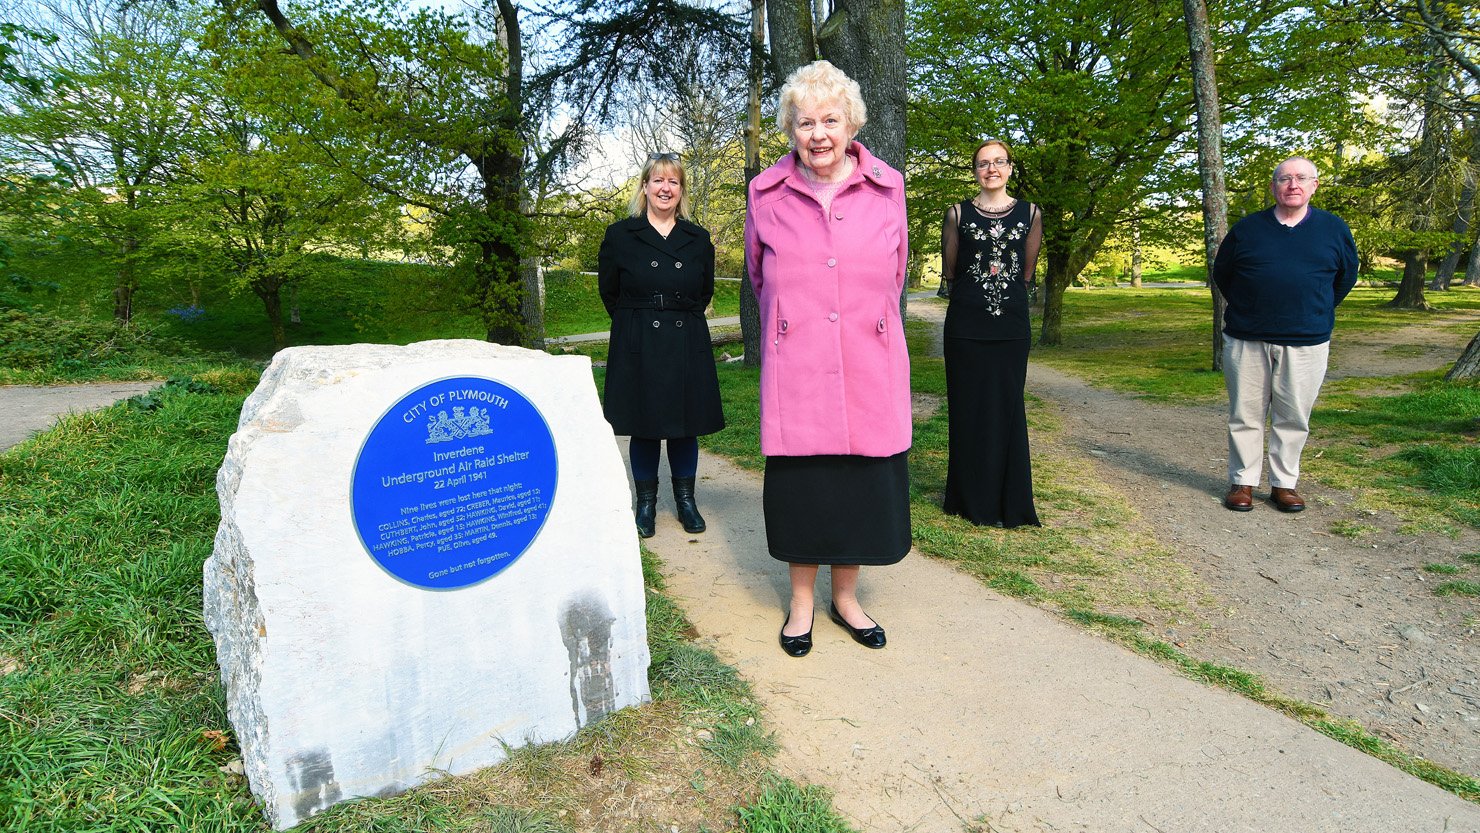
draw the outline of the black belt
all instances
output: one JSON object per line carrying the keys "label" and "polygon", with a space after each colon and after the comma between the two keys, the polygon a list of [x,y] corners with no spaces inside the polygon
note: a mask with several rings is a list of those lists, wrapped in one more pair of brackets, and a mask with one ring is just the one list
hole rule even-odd
{"label": "black belt", "polygon": [[654,293],[650,298],[640,298],[620,297],[616,307],[622,309],[649,309],[661,311],[682,311],[689,312],[702,311],[703,307],[699,306],[692,300],[671,294]]}

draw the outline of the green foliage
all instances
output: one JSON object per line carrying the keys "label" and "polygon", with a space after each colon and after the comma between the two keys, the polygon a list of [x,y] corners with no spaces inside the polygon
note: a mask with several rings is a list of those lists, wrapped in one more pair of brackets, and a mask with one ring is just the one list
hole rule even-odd
{"label": "green foliage", "polygon": [[0,364],[10,372],[33,371],[65,378],[112,373],[160,361],[168,362],[189,354],[187,348],[180,342],[141,328],[110,323],[85,322],[42,313],[13,310],[0,310]]}
{"label": "green foliage", "polygon": [[33,95],[43,95],[47,86],[46,79],[36,77],[17,64],[19,52],[15,45],[23,41],[31,41],[43,44],[55,43],[57,37],[51,33],[40,32],[9,21],[0,21],[0,85],[17,88]]}
{"label": "green foliage", "polygon": [[185,377],[176,377],[168,380],[162,385],[147,393],[138,395],[125,400],[125,406],[131,409],[147,411],[157,410],[165,405],[174,396],[180,393],[213,394],[218,392],[215,386],[209,383]]}
{"label": "green foliage", "polygon": [[[1185,31],[1182,6],[1141,0],[1074,0],[1051,5],[1010,0],[986,16],[966,0],[930,0],[911,5],[911,185],[916,210],[911,224],[926,247],[932,246],[943,207],[972,193],[968,156],[981,138],[996,137],[1015,143],[1014,192],[1044,209],[1042,262],[1046,285],[1042,343],[1059,344],[1063,294],[1118,227],[1136,220],[1148,242],[1191,243],[1201,236],[1196,209],[1196,149],[1189,132],[1194,120],[1186,44],[1166,34]],[[1226,132],[1224,155],[1231,171],[1230,192],[1237,198],[1242,190],[1263,208],[1272,161],[1294,148],[1339,141],[1361,126],[1348,103],[1351,78],[1332,62],[1303,60],[1296,56],[1340,47],[1354,52],[1362,43],[1361,30],[1331,25],[1292,0],[1256,5],[1228,2],[1210,3]]]}
{"label": "green foliage", "polygon": [[742,829],[746,833],[854,833],[854,829],[832,808],[830,791],[818,786],[799,786],[789,779],[775,777],[766,786],[759,798],[752,805],[735,810]]}
{"label": "green foliage", "polygon": [[199,72],[189,32],[200,25],[190,7],[160,3],[134,3],[119,5],[81,3],[30,8],[43,27],[65,35],[25,49],[23,59],[29,71],[55,79],[53,84],[11,87],[10,106],[0,113],[0,135],[9,137],[0,149],[9,183],[50,178],[66,186],[66,198],[61,201],[31,199],[5,207],[29,224],[31,233],[46,229],[84,244],[112,267],[110,277],[117,317],[127,321],[132,296],[153,280],[142,248],[166,225],[162,212],[169,201],[162,194],[176,179],[176,162],[189,154],[191,111],[184,103],[194,102]]}

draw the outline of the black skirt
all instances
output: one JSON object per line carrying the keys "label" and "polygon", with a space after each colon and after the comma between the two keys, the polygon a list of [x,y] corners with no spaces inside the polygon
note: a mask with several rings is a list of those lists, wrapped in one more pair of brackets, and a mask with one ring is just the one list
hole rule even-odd
{"label": "black skirt", "polygon": [[911,547],[907,451],[885,458],[844,455],[826,455],[797,457],[775,456],[766,458],[763,503],[769,551],[773,558],[787,563],[878,566],[898,563]]}
{"label": "black skirt", "polygon": [[997,341],[945,338],[944,346],[949,418],[949,447],[948,470],[943,509],[948,513],[963,517],[979,525],[998,525],[1009,528],[1026,525],[1040,525],[1034,505],[1024,394],[1030,339]]}

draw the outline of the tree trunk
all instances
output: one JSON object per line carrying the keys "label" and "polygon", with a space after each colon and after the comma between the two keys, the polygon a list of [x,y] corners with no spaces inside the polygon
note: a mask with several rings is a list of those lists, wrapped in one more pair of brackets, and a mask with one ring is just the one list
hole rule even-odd
{"label": "tree trunk", "polygon": [[1480,239],[1472,242],[1466,275],[1463,285],[1480,287]]}
{"label": "tree trunk", "polygon": [[900,172],[905,168],[906,139],[907,71],[904,45],[905,7],[903,0],[837,0],[832,14],[816,37],[822,55],[859,83],[868,111],[868,122],[857,138],[875,155]]}
{"label": "tree trunk", "polygon": [[[745,147],[745,179],[747,186],[761,170],[759,151],[761,123],[761,93],[764,77],[764,46],[766,19],[766,0],[751,0],[751,29],[749,75],[749,96],[746,127],[744,131]],[[744,364],[748,367],[759,367],[761,354],[759,306],[743,259],[740,298],[740,315]]]}
{"label": "tree trunk", "polygon": [[117,324],[130,324],[132,317],[133,299],[138,287],[138,277],[135,267],[135,256],[139,243],[136,233],[135,213],[137,209],[135,193],[130,187],[126,196],[126,211],[123,215],[123,234],[119,246],[119,255],[114,292],[114,319]]}
{"label": "tree trunk", "polygon": [[521,265],[521,316],[524,326],[522,346],[536,350],[543,350],[545,346],[545,335],[543,313],[543,306],[545,294],[544,273],[538,258],[533,256],[523,258]]}
{"label": "tree trunk", "polygon": [[281,293],[281,281],[271,276],[262,276],[252,281],[252,290],[261,300],[272,331],[275,352],[288,346],[282,314]]}
{"label": "tree trunk", "polygon": [[1444,377],[1445,381],[1452,381],[1474,379],[1480,378],[1480,333],[1476,334],[1457,361]]}
{"label": "tree trunk", "polygon": [[1427,253],[1422,250],[1409,250],[1403,253],[1404,269],[1397,296],[1385,306],[1390,308],[1401,309],[1427,310],[1432,308],[1427,303],[1425,297],[1425,288],[1427,269]]}
{"label": "tree trunk", "polygon": [[811,0],[769,0],[764,16],[769,29],[773,67],[778,84],[798,68],[815,60],[817,56],[812,18],[813,12]]}
{"label": "tree trunk", "polygon": [[1458,237],[1438,268],[1431,289],[1442,291],[1447,290],[1456,272],[1468,238],[1480,175],[1480,117],[1476,117],[1467,125],[1471,140],[1470,155],[1463,168],[1463,182],[1452,230]]}
{"label": "tree trunk", "polygon": [[[1067,241],[1059,242],[1055,235],[1045,232],[1043,245],[1045,266],[1043,311],[1039,344],[1047,346],[1056,346],[1062,342],[1062,300],[1064,292],[1073,278]],[[1047,227],[1048,219],[1045,214],[1044,222]]]}
{"label": "tree trunk", "polygon": [[1140,225],[1138,220],[1133,219],[1131,225],[1131,239],[1132,247],[1131,256],[1130,279],[1131,288],[1142,288],[1142,272],[1143,268],[1142,255],[1142,249],[1140,239]]}
{"label": "tree trunk", "polygon": [[[902,173],[905,169],[906,147],[907,68],[904,41],[906,16],[904,0],[835,0],[834,10],[816,37],[822,55],[859,84],[867,107],[868,121],[857,138],[877,157]],[[899,301],[901,318],[906,314],[908,286],[902,289]]]}
{"label": "tree trunk", "polygon": [[1212,269],[1219,248],[1228,231],[1225,171],[1221,151],[1221,113],[1215,73],[1215,59],[1205,0],[1183,0],[1188,36],[1198,123],[1198,154],[1204,225],[1205,259],[1208,282],[1212,295],[1212,370],[1222,371],[1223,320],[1226,303],[1212,278]]}
{"label": "tree trunk", "polygon": [[[1410,229],[1415,232],[1427,231],[1433,227],[1434,198],[1438,170],[1441,165],[1439,139],[1441,112],[1438,101],[1443,89],[1444,80],[1439,59],[1431,59],[1425,68],[1430,78],[1425,87],[1425,98],[1420,143],[1414,154],[1416,159],[1415,172],[1418,181],[1409,190],[1412,195]],[[1390,308],[1430,310],[1424,296],[1429,252],[1423,248],[1412,248],[1399,253],[1405,265],[1397,296],[1385,306]]]}
{"label": "tree trunk", "polygon": [[132,316],[132,302],[136,288],[132,262],[126,258],[119,266],[117,272],[117,280],[113,294],[114,304],[113,314],[115,322],[121,324],[130,324]]}

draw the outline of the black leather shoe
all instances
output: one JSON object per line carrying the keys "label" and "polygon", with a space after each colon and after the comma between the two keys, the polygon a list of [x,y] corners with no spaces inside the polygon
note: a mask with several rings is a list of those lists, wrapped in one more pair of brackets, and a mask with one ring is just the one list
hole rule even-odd
{"label": "black leather shoe", "polygon": [[675,504],[676,514],[684,530],[689,533],[701,533],[707,530],[706,523],[697,508],[694,495],[695,489],[695,478],[691,477],[683,478],[674,477],[672,481],[672,487]]}
{"label": "black leather shoe", "polygon": [[812,633],[810,629],[805,633],[797,636],[787,636],[784,632],[786,626],[789,622],[789,612],[786,621],[784,621],[782,631],[779,636],[779,641],[782,648],[788,655],[795,657],[802,657],[808,654],[812,648]]}
{"label": "black leather shoe", "polygon": [[655,533],[655,521],[658,483],[657,479],[634,481],[636,495],[635,520],[638,533],[641,538],[651,538]]}
{"label": "black leather shoe", "polygon": [[873,627],[861,629],[854,628],[840,615],[835,605],[830,605],[830,618],[836,623],[848,631],[854,640],[860,644],[873,649],[880,649],[886,646],[886,637],[884,629],[876,623]]}

